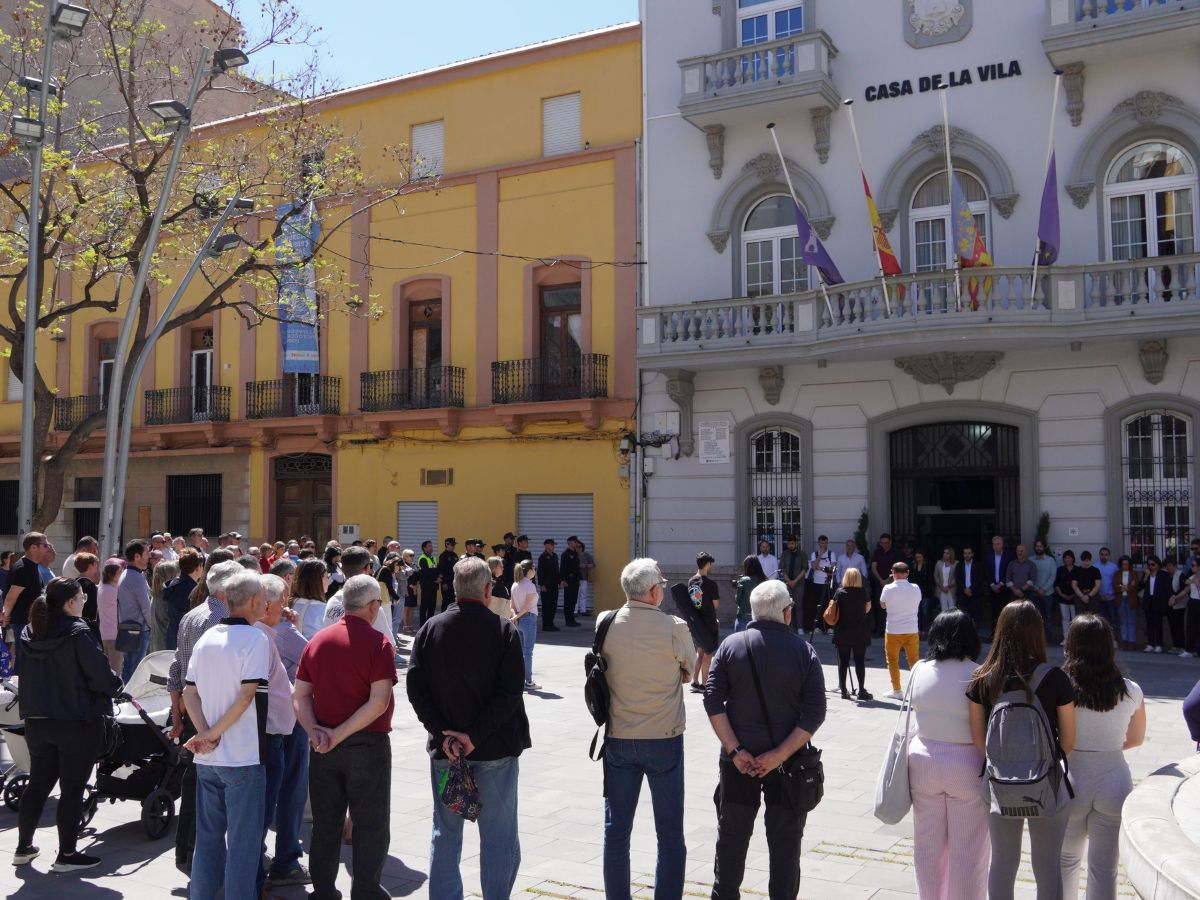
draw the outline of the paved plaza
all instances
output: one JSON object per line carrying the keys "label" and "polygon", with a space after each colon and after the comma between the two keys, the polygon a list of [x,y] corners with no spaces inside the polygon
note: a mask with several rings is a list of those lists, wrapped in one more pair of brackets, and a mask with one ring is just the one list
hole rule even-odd
{"label": "paved plaza", "polygon": [[[525,898],[603,898],[601,767],[585,755],[593,730],[582,699],[582,657],[589,635],[583,630],[549,635],[535,653],[535,673],[544,690],[527,698],[534,747],[522,756],[520,798],[522,865],[515,896]],[[871,814],[876,772],[896,718],[897,703],[883,700],[857,707],[830,692],[829,715],[816,741],[825,753],[826,799],[809,819],[804,840],[801,893],[803,898],[897,898],[915,896],[910,819],[894,827],[881,824]],[[30,866],[15,870],[7,863],[15,841],[15,814],[0,808],[0,896],[20,898],[186,897],[185,879],[174,869],[171,839],[147,841],[132,802],[102,806],[81,849],[103,857],[104,863],[85,877],[49,874],[57,842],[52,825],[52,800],[36,840],[43,854]],[[402,677],[396,691],[393,750],[392,842],[383,884],[394,897],[427,897],[426,875],[431,798],[424,734],[407,704]],[[1122,662],[1146,690],[1150,725],[1145,745],[1128,755],[1136,779],[1193,751],[1180,712],[1180,701],[1200,675],[1198,661],[1129,653]],[[718,745],[703,713],[701,696],[688,693],[686,832],[688,855],[686,897],[706,897],[710,890],[716,826],[712,797],[716,782]],[[655,844],[648,790],[644,790],[634,833],[632,863],[636,897],[652,898]],[[767,855],[760,819],[749,853],[743,896],[766,897]],[[477,891],[478,842],[475,829],[468,827],[462,862],[468,896]],[[881,642],[876,641],[869,654],[868,689],[880,696],[887,691]],[[828,688],[837,684],[832,649],[827,639],[817,638]],[[1031,874],[1025,866],[1018,896],[1033,897]],[[275,895],[289,900],[306,896],[305,888],[280,888]],[[350,879],[344,869],[338,885],[349,898]]]}

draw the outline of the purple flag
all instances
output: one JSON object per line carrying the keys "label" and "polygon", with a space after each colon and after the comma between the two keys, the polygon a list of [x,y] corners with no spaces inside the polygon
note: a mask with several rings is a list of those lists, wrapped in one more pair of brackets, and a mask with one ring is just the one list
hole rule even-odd
{"label": "purple flag", "polygon": [[826,285],[840,284],[845,281],[798,204],[794,204],[799,240],[799,254],[804,263],[817,269]]}
{"label": "purple flag", "polygon": [[1060,245],[1060,223],[1057,191],[1056,154],[1052,152],[1050,160],[1041,201],[1038,231],[1038,243],[1035,262],[1039,266],[1050,266],[1058,259]]}

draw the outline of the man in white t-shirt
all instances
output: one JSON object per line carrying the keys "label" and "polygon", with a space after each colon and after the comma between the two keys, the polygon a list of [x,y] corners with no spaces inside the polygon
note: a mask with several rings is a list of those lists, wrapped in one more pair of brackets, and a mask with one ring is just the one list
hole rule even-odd
{"label": "man in white t-shirt", "polygon": [[919,659],[919,636],[918,613],[922,597],[920,588],[908,581],[909,567],[903,562],[897,562],[891,568],[892,582],[883,587],[880,602],[886,613],[885,654],[893,689],[887,696],[893,699],[902,699],[903,695],[900,688],[899,653],[903,649],[910,671]]}
{"label": "man in white t-shirt", "polygon": [[212,900],[223,886],[227,900],[256,897],[256,875],[261,866],[262,826],[265,814],[265,749],[271,645],[266,635],[252,625],[266,612],[259,575],[246,571],[231,575],[223,585],[230,616],[203,633],[192,650],[185,679],[184,704],[198,732],[185,746],[195,754],[197,779],[195,851],[192,864],[189,900]]}
{"label": "man in white t-shirt", "polygon": [[[343,584],[351,578],[361,574],[371,574],[371,560],[375,557],[363,547],[354,546],[347,549],[341,556],[341,568],[345,578]],[[328,626],[342,619],[346,613],[343,601],[343,589],[331,596],[325,607],[324,618],[322,627]],[[394,648],[396,640],[391,628],[391,607],[381,605],[373,624],[376,630],[385,636]]]}

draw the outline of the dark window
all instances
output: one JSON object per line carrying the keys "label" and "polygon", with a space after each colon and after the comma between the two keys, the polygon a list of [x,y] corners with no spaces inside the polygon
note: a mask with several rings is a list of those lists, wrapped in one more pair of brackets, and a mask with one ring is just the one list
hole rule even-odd
{"label": "dark window", "polygon": [[0,481],[0,534],[17,534],[18,524],[19,484],[17,480]]}
{"label": "dark window", "polygon": [[540,299],[540,347],[543,371],[543,385],[562,386],[580,369],[582,352],[581,286],[575,284],[542,288]]}
{"label": "dark window", "polygon": [[73,510],[74,526],[73,538],[76,545],[85,535],[94,537],[99,533],[100,511],[98,507],[87,508],[78,507]]}
{"label": "dark window", "polygon": [[101,502],[102,482],[102,477],[87,476],[89,477],[76,477],[75,482],[74,500],[84,502]]}
{"label": "dark window", "polygon": [[176,535],[185,535],[193,528],[202,528],[207,535],[221,534],[222,478],[221,474],[199,474],[195,475],[167,475],[167,530]]}
{"label": "dark window", "polygon": [[435,300],[413,301],[410,305],[409,356],[409,368],[414,369],[434,368],[442,365],[442,308],[440,298]]}

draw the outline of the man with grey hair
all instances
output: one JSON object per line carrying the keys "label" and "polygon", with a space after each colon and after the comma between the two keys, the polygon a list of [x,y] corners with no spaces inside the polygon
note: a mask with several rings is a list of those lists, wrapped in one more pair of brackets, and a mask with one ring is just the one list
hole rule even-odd
{"label": "man with grey hair", "polygon": [[512,892],[520,862],[517,808],[519,755],[532,745],[523,701],[525,670],[520,634],[510,620],[493,614],[488,606],[491,595],[491,572],[485,560],[474,556],[462,559],[453,566],[455,603],[442,613],[429,619],[414,637],[406,682],[409,701],[428,734],[434,813],[428,878],[435,897],[463,897],[463,885],[459,868],[464,820],[438,800],[439,783],[453,760],[466,756],[483,805],[477,821],[480,832],[480,879],[484,898],[507,898]]}
{"label": "man with grey hair", "polygon": [[[347,581],[351,578],[361,574],[370,574],[372,570],[371,562],[375,557],[363,546],[351,546],[342,553],[340,566]],[[339,590],[328,600],[324,613],[323,628],[341,619],[346,614],[343,599],[345,587]],[[372,624],[395,648],[395,637],[390,626],[391,622],[390,608],[383,606],[381,597],[381,605],[378,614]]]}
{"label": "man with grey hair", "polygon": [[602,648],[610,696],[604,748],[605,816],[603,868],[606,897],[630,900],[630,837],[643,777],[648,781],[653,801],[657,845],[655,896],[680,897],[683,886],[687,851],[683,834],[685,713],[682,686],[691,680],[694,660],[693,642],[686,622],[660,610],[667,586],[656,561],[643,558],[627,563],[619,578],[628,602],[623,607],[598,618],[597,629],[611,620]]}
{"label": "man with grey hair", "polygon": [[195,756],[196,781],[196,839],[189,891],[190,900],[212,900],[224,884],[227,898],[254,896],[249,888],[261,868],[261,828],[265,813],[265,732],[269,727],[268,679],[271,666],[271,646],[265,634],[253,626],[263,615],[265,605],[259,575],[244,570],[224,578],[223,588],[230,615],[204,633],[194,644],[187,669],[184,699],[188,716],[198,732],[184,744]]}
{"label": "man with grey hair", "polygon": [[787,777],[779,768],[808,742],[826,717],[826,702],[822,668],[813,646],[790,629],[795,605],[785,584],[774,580],[759,584],[751,594],[752,621],[746,629],[725,639],[715,654],[706,687],[704,707],[722,747],[719,782],[716,798],[718,825],[713,898],[737,897],[744,874],[746,854],[761,796],[765,799],[766,830],[769,856],[769,896],[794,898],[799,893],[801,844],[807,811],[794,808],[787,789]]}
{"label": "man with grey hair", "polygon": [[310,868],[314,897],[326,898],[341,897],[335,886],[340,857],[341,835],[348,810],[354,824],[352,898],[385,898],[390,895],[379,885],[390,841],[391,750],[389,736],[394,705],[392,689],[397,679],[393,647],[371,626],[380,608],[379,583],[368,574],[357,574],[348,579],[342,591],[343,617],[317,632],[303,651],[292,697],[296,716],[308,735],[313,752],[309,760],[309,788],[313,816]]}
{"label": "man with grey hair", "polygon": [[[229,616],[225,586],[232,576],[245,573],[245,569],[231,559],[211,565],[204,576],[209,595],[204,603],[197,606],[183,615],[178,629],[175,656],[168,673],[168,687],[172,702],[170,737],[188,740],[196,730],[186,718],[183,700],[184,681],[195,645],[203,634]],[[196,780],[194,766],[188,765],[184,772],[176,836],[176,867],[190,875],[195,836],[195,810]]]}

